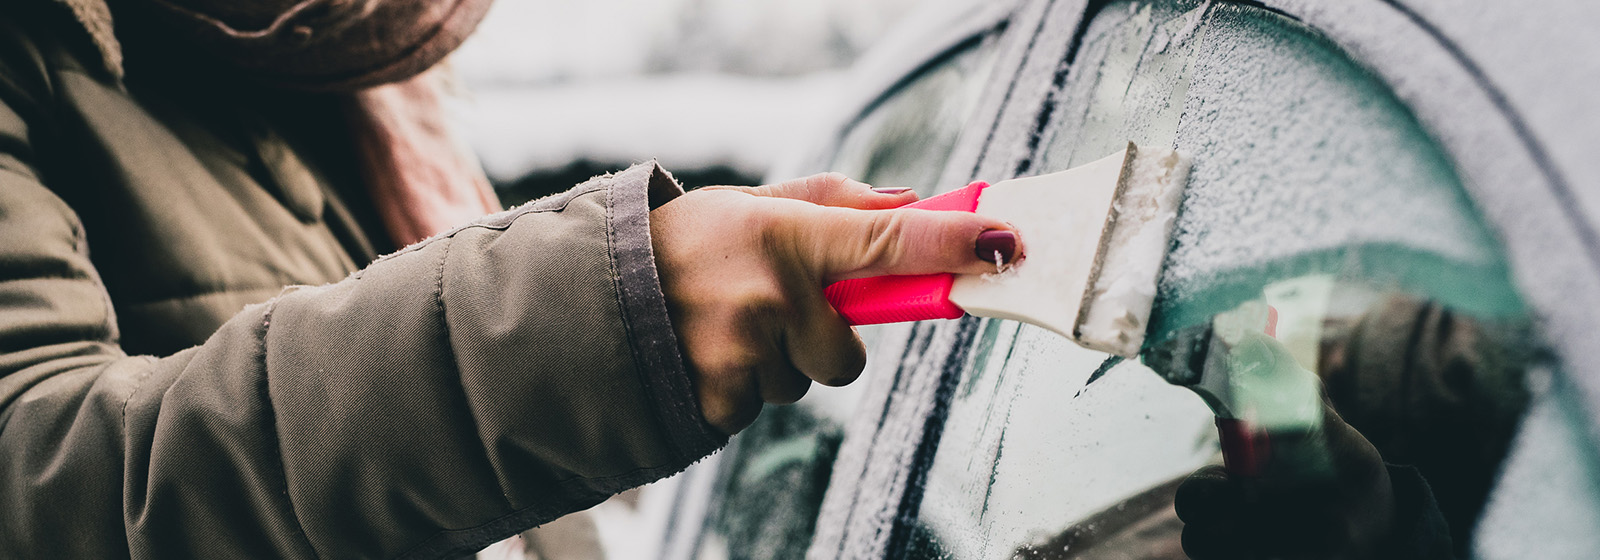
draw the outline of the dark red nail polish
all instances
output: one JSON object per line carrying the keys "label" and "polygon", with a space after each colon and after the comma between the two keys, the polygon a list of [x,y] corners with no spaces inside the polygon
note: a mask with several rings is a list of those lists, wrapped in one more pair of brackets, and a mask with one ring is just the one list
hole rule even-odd
{"label": "dark red nail polish", "polygon": [[905,193],[914,189],[907,187],[876,187],[871,189],[875,192],[882,194],[896,195]]}
{"label": "dark red nail polish", "polygon": [[988,230],[979,234],[975,244],[975,255],[981,260],[987,262],[995,262],[997,253],[1002,264],[1008,264],[1013,261],[1018,243],[1017,237],[1014,232],[1002,230]]}

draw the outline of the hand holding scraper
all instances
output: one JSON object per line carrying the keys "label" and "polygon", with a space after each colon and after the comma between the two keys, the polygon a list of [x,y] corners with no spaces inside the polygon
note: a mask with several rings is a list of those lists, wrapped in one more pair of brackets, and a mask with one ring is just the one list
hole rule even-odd
{"label": "hand holding scraper", "polygon": [[[1247,301],[1200,324],[1179,329],[1151,348],[1143,348],[1160,269],[1167,252],[1190,163],[1173,150],[1140,148],[1130,143],[1127,148],[1100,160],[1066,171],[990,184],[982,182],[910,205],[914,208],[975,212],[1011,223],[1021,237],[1023,259],[1008,267],[997,261],[995,273],[967,275],[886,276],[842,281],[827,287],[826,297],[846,320],[856,325],[959,317],[966,314],[1023,321],[1054,331],[1089,349],[1131,358],[1143,353],[1145,363],[1170,383],[1193,390],[1214,412],[1226,466],[1202,469],[1179,489],[1179,514],[1185,522],[1184,546],[1195,554],[1235,558],[1240,551],[1318,549],[1363,552],[1382,544],[1394,501],[1381,458],[1367,441],[1324,404],[1318,376],[1302,367],[1276,337],[1276,310],[1260,300]],[[1350,522],[1330,523],[1306,517],[1325,516]]]}
{"label": "hand holding scraper", "polygon": [[1011,223],[1022,239],[1024,260],[1009,268],[998,263],[994,274],[958,275],[887,276],[840,281],[826,288],[827,299],[849,323],[857,325],[962,317],[963,313],[1023,321],[1052,330],[1087,348],[1133,358],[1142,345],[1155,294],[1157,276],[1166,253],[1190,162],[1171,149],[1145,149],[1131,143],[1123,150],[1092,163],[1064,171],[990,184],[981,182],[912,204],[910,208],[974,212]]}
{"label": "hand holding scraper", "polygon": [[[965,314],[1017,320],[1047,328],[1087,348],[1129,358],[1139,355],[1153,306],[1158,275],[1167,252],[1191,162],[1174,150],[1139,147],[1129,142],[1126,148],[1097,161],[1064,171],[991,184],[981,182],[909,205],[913,208],[975,212],[1012,223],[1022,240],[1024,259],[1009,268],[998,263],[995,273],[976,275],[887,276],[839,281],[826,289],[827,300],[853,325],[959,317]],[[1153,352],[1147,362],[1172,383],[1195,390],[1215,411],[1229,469],[1246,477],[1259,474],[1272,449],[1268,428],[1286,429],[1297,437],[1320,426],[1320,390],[1312,374],[1238,367],[1262,359],[1290,368],[1294,360],[1273,362],[1275,342],[1265,333],[1268,309],[1265,304],[1218,316],[1221,336],[1210,321],[1179,338],[1193,344],[1182,346],[1183,356],[1174,356],[1172,343]],[[1318,455],[1314,448],[1280,445],[1279,455],[1290,452]],[[1235,382],[1249,381],[1252,391],[1234,391]],[[1274,406],[1285,399],[1313,408]],[[1273,412],[1271,419],[1255,416],[1262,411]],[[1239,326],[1258,321],[1253,330]]]}

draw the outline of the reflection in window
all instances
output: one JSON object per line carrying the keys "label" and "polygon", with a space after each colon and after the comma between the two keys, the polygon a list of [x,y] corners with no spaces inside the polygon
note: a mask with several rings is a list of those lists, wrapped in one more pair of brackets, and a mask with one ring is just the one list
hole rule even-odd
{"label": "reflection in window", "polygon": [[[858,383],[842,388],[816,388],[794,406],[768,406],[751,426],[740,433],[726,450],[707,525],[695,552],[698,558],[800,559],[810,545],[821,503],[843,435],[844,427],[867,383]],[[847,133],[832,168],[874,185],[913,186],[928,194],[974,105],[994,59],[993,41],[979,37],[931,65],[876,106]],[[873,326],[860,329],[870,349],[878,331]]]}
{"label": "reflection in window", "polygon": [[[1497,243],[1476,215],[1448,160],[1388,89],[1315,32],[1274,13],[1238,4],[1167,0],[1111,2],[1095,13],[1060,95],[1034,173],[1062,170],[1110,154],[1126,142],[1173,146],[1194,156],[1194,166],[1141,364],[1085,350],[1038,328],[985,320],[953,399],[906,541],[890,554],[918,558],[1184,558],[1173,496],[1190,472],[1225,460],[1231,472],[1249,475],[1258,499],[1284,488],[1334,488],[1353,496],[1352,464],[1389,474],[1394,484],[1369,485],[1409,506],[1435,500],[1426,510],[1449,524],[1445,531],[1408,533],[1464,555],[1528,400],[1524,377],[1537,348]],[[1363,506],[1308,500],[1284,517],[1316,512],[1370,519]],[[1302,546],[1254,536],[1229,546]]]}

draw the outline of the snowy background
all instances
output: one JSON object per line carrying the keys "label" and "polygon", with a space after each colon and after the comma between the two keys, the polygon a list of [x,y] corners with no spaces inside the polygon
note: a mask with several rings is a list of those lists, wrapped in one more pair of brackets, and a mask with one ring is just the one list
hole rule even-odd
{"label": "snowy background", "polygon": [[799,145],[846,84],[844,69],[914,8],[952,0],[591,0],[580,2],[541,0],[503,0],[497,3],[477,32],[451,60],[467,91],[459,116],[486,169],[509,203],[564,189],[596,173],[619,169],[633,162],[656,158],[690,184],[758,181],[775,159]]}

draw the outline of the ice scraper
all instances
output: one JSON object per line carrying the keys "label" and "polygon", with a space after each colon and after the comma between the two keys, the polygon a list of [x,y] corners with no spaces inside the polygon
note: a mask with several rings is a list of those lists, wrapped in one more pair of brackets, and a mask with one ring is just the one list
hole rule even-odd
{"label": "ice scraper", "polygon": [[826,288],[827,299],[849,323],[859,325],[959,317],[966,314],[1023,321],[1049,329],[1088,348],[1126,357],[1135,357],[1142,345],[1155,294],[1157,277],[1168,247],[1178,205],[1187,180],[1190,161],[1173,150],[1137,147],[1131,141],[1126,148],[1099,160],[1065,171],[992,183],[980,182],[912,204],[911,208],[973,212],[1007,221],[1019,232],[1025,257],[1015,264],[988,274],[958,275],[881,276],[837,282]]}

